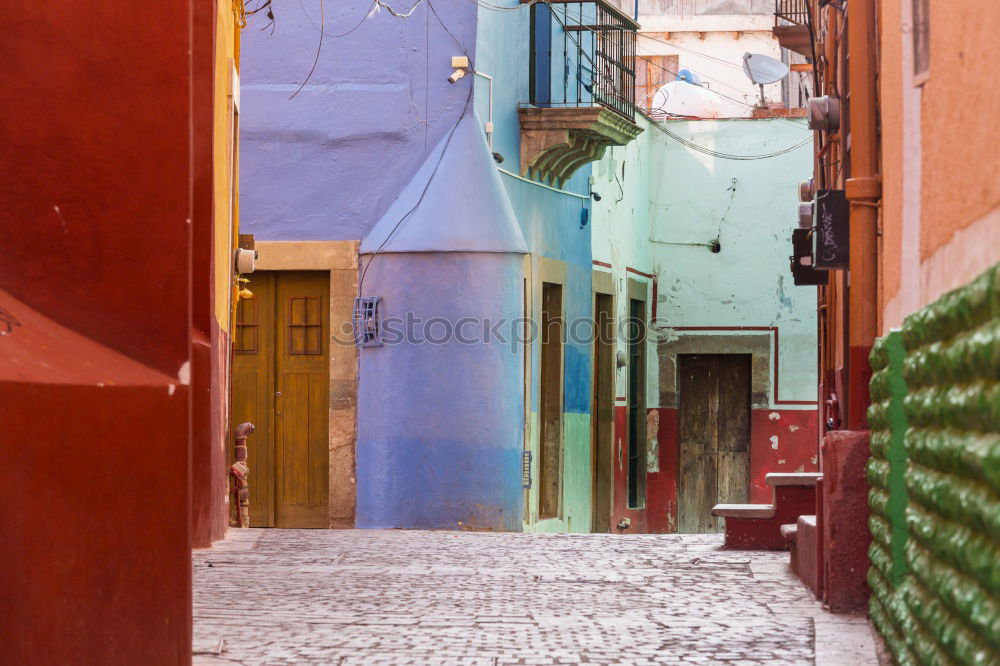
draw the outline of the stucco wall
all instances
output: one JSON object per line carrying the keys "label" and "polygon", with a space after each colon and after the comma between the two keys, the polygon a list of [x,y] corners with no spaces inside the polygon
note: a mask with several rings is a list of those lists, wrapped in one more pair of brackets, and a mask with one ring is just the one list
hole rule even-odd
{"label": "stucco wall", "polygon": [[[788,270],[797,181],[811,169],[809,144],[778,157],[759,161],[731,161],[693,152],[642,119],[643,134],[626,148],[612,150],[593,168],[594,188],[602,197],[594,205],[593,260],[614,274],[618,294],[618,318],[625,317],[625,280],[647,272],[656,279],[655,296],[650,285],[653,324],[647,350],[647,437],[650,453],[646,512],[619,509],[637,531],[673,531],[676,517],[677,414],[676,355],[680,353],[751,353],[753,358],[753,413],[751,419],[751,501],[770,501],[763,475],[773,471],[812,470],[816,463],[816,288],[793,286]],[[786,148],[809,137],[802,123],[785,119],[672,122],[669,129],[703,146],[738,155],[763,154]],[[619,371],[616,396],[626,396],[625,375]],[[721,250],[714,254],[709,246],[718,236]]]}
{"label": "stucco wall", "polygon": [[976,56],[995,32],[999,18],[997,7],[984,3],[966,3],[958,8],[931,2],[929,74],[916,76],[913,70],[912,4],[896,0],[880,5],[880,84],[883,196],[880,268],[881,333],[901,324],[905,316],[968,281],[997,260],[1000,239],[1000,186],[992,176],[999,160],[991,147],[997,142],[997,130],[980,111],[991,103],[977,84],[988,66]]}
{"label": "stucco wall", "polygon": [[[361,23],[372,4],[364,0],[325,3],[325,32],[319,56],[320,0],[304,0],[300,3],[276,3],[273,31],[262,13],[252,16],[244,34],[242,68],[242,230],[262,240],[349,240],[362,238],[389,205],[433,147],[456,122],[467,97],[468,87],[448,84],[451,55],[473,54],[475,46],[475,18],[477,9],[474,3],[451,3],[437,9],[441,22],[424,5],[404,20],[382,11]],[[315,59],[317,64],[306,87],[290,100],[310,71]]]}
{"label": "stucco wall", "polygon": [[[541,311],[542,258],[554,260],[565,267],[564,315],[568,322],[591,319],[591,272],[589,164],[578,171],[558,190],[519,177],[520,132],[517,108],[529,101],[529,48],[530,8],[513,0],[494,3],[518,9],[504,12],[480,9],[476,53],[476,68],[494,78],[493,110],[495,127],[492,149],[504,156],[500,174],[531,254],[526,276],[531,283],[529,310],[537,320]],[[539,521],[537,516],[539,368],[541,347],[537,340],[531,346],[527,446],[534,454],[533,470],[534,486],[527,494],[524,530],[590,531],[590,421],[591,351],[589,345],[568,339],[564,347],[563,480],[562,512],[559,518]],[[476,110],[481,122],[487,121],[489,106],[488,85],[477,76]]]}
{"label": "stucco wall", "polygon": [[982,86],[995,75],[994,60],[986,55],[995,52],[996,37],[1000,29],[1000,5],[984,1],[956,3],[932,0],[930,4],[930,71],[922,94],[922,151],[923,165],[921,258],[926,260],[958,231],[973,223],[1000,204],[1000,180],[995,176],[1000,168],[1000,131],[991,104],[995,97],[990,86]]}

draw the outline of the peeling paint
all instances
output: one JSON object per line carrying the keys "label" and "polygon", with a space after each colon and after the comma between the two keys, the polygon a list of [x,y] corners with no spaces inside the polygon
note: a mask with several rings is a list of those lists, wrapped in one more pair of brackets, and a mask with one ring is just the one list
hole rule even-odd
{"label": "peeling paint", "polygon": [[772,435],[769,439],[771,443],[771,448],[777,450],[779,445],[779,439],[777,435]]}
{"label": "peeling paint", "polygon": [[778,285],[776,291],[776,295],[778,300],[782,306],[790,310],[792,309],[793,305],[792,299],[786,295],[784,288],[784,275],[779,275],[778,280]]}
{"label": "peeling paint", "polygon": [[176,385],[172,384],[169,384],[167,388],[168,395],[171,396],[175,393],[176,389]]}
{"label": "peeling paint", "polygon": [[779,459],[778,462],[779,465],[787,463],[786,462],[786,460],[784,459]]}
{"label": "peeling paint", "polygon": [[789,426],[789,430],[792,432],[794,432],[800,429],[800,426],[794,424]]}
{"label": "peeling paint", "polygon": [[814,455],[811,457],[811,461],[813,465],[816,465],[817,463],[817,457],[818,456]]}
{"label": "peeling paint", "polygon": [[769,413],[768,418],[771,420],[779,420],[780,418],[780,413],[775,411],[773,411]]}
{"label": "peeling paint", "polygon": [[657,473],[660,471],[659,462],[659,442],[657,437],[659,428],[659,410],[655,409],[647,410],[647,417],[646,421],[647,431],[647,473]]}

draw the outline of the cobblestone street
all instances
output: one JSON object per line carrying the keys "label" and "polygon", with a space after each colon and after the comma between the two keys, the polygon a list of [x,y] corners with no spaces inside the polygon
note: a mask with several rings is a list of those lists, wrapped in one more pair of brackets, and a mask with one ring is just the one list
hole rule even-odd
{"label": "cobblestone street", "polygon": [[228,538],[210,550],[196,551],[194,562],[195,664],[474,664],[488,666],[504,664],[841,664],[853,666],[876,662],[872,636],[864,619],[826,614],[787,569],[787,553],[721,551],[721,537],[710,535],[559,535],[395,531],[231,530]]}

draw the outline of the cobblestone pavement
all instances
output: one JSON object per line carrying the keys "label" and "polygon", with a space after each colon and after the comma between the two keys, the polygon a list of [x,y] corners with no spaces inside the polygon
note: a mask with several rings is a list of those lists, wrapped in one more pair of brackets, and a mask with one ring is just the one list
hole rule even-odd
{"label": "cobblestone pavement", "polygon": [[787,570],[787,553],[723,551],[717,535],[554,535],[401,531],[231,530],[227,540],[194,555],[195,665],[248,664],[464,664],[490,666],[505,664],[842,664],[852,666],[875,662],[871,633],[864,619],[830,615],[822,611],[806,589]]}

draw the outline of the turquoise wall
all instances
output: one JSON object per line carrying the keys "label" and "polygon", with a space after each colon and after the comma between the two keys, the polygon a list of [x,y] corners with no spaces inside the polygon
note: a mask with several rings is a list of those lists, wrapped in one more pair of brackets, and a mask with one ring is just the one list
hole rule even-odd
{"label": "turquoise wall", "polygon": [[[531,255],[526,273],[531,283],[531,310],[536,321],[540,316],[541,285],[539,260],[540,256],[565,263],[564,315],[568,321],[592,318],[591,289],[591,201],[589,195],[590,166],[581,169],[559,190],[520,177],[520,129],[517,109],[529,102],[529,47],[530,9],[516,0],[500,0],[491,4],[512,8],[500,11],[479,8],[475,69],[493,77],[494,150],[505,157],[499,168]],[[538,435],[538,413],[540,345],[532,344],[530,354],[530,407],[528,411],[527,448],[533,452],[533,487],[528,491],[524,530],[590,531],[590,385],[592,369],[591,346],[567,340],[564,350],[563,491],[561,518],[537,521]],[[482,124],[489,118],[488,81],[476,76],[476,111]]]}
{"label": "turquoise wall", "polygon": [[[778,157],[752,161],[725,160],[697,153],[657,130],[649,119],[639,118],[645,131],[627,147],[613,149],[593,165],[593,189],[601,194],[601,201],[593,204],[593,259],[612,264],[617,280],[624,280],[626,265],[658,276],[657,326],[667,328],[679,326],[776,326],[780,328],[780,387],[783,400],[816,400],[816,289],[793,286],[788,267],[799,179],[807,177],[811,167],[809,144]],[[804,122],[786,119],[668,121],[669,130],[699,145],[737,155],[767,154],[796,144],[808,137]],[[649,348],[651,378],[656,376],[655,349]],[[713,254],[707,246],[719,235],[721,251]],[[647,392],[649,406],[656,406],[656,391]],[[619,316],[624,316],[624,304],[619,303]]]}

